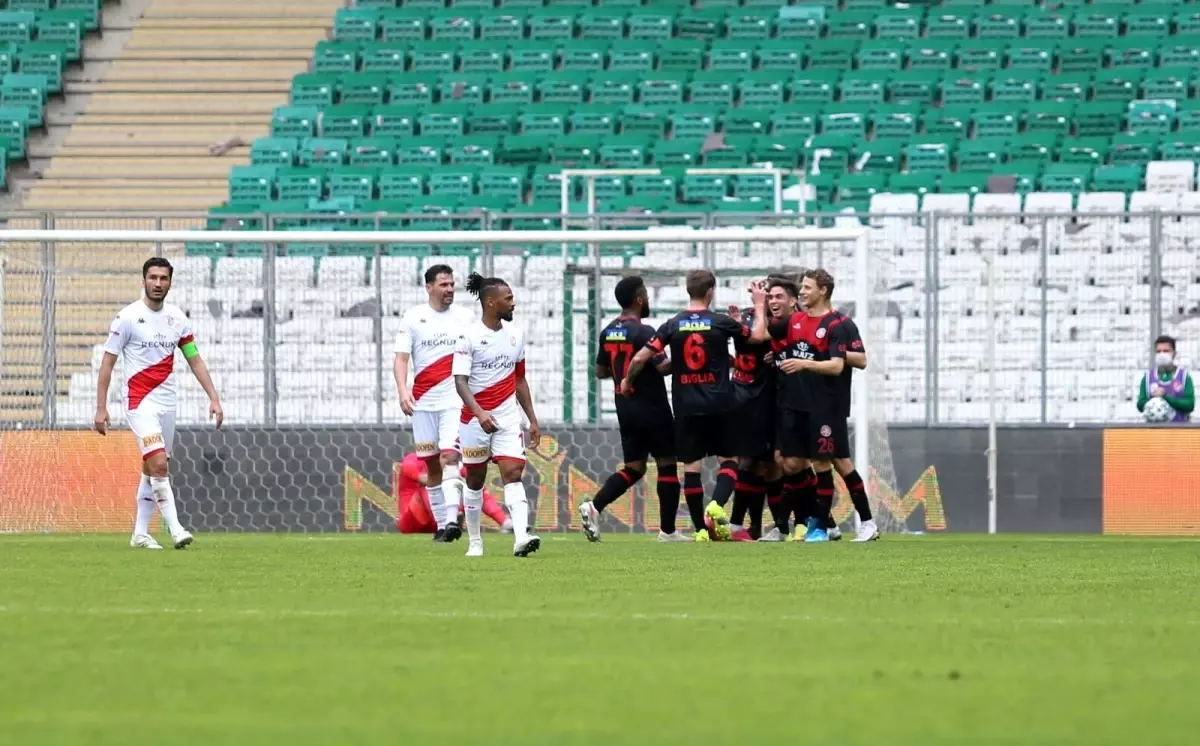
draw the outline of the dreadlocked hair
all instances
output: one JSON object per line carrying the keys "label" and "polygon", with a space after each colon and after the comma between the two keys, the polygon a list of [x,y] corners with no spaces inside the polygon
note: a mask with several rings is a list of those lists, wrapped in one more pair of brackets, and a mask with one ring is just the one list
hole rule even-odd
{"label": "dreadlocked hair", "polygon": [[477,273],[472,273],[467,277],[466,287],[467,291],[482,301],[488,295],[491,288],[508,285],[505,281],[499,278],[493,277],[486,278]]}

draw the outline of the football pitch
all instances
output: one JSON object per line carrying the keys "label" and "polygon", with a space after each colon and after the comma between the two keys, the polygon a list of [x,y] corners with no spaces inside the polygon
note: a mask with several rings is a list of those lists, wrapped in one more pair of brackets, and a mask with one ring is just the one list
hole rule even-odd
{"label": "football pitch", "polygon": [[874,545],[658,544],[648,537],[608,537],[591,546],[578,535],[550,535],[530,560],[513,559],[510,538],[488,534],[486,558],[468,561],[464,543],[437,546],[422,536],[201,535],[189,551],[134,551],[123,536],[0,536],[0,744],[347,744],[736,744],[782,742],[862,744],[1195,744],[1200,713],[1200,542],[1184,540],[940,536],[890,537]]}

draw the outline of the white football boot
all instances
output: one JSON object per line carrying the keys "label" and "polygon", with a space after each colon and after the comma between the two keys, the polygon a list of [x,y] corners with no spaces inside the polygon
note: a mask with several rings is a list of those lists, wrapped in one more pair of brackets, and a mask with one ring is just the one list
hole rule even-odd
{"label": "white football boot", "polygon": [[879,540],[880,533],[876,525],[872,520],[861,522],[856,536],[852,541],[855,543],[862,543]]}
{"label": "white football boot", "polygon": [[600,514],[591,501],[587,501],[579,505],[579,512],[583,531],[586,537],[589,542],[600,542],[599,520]]}
{"label": "white football boot", "polygon": [[526,557],[536,552],[540,547],[540,537],[530,534],[525,539],[515,542],[513,553],[514,557]]}
{"label": "white football boot", "polygon": [[132,536],[130,543],[130,548],[135,548],[157,550],[161,550],[162,546],[151,536],[147,534],[137,534]]}
{"label": "white football boot", "polygon": [[179,533],[172,536],[173,545],[175,549],[184,549],[195,541],[192,534],[186,530],[181,530]]}
{"label": "white football boot", "polygon": [[657,539],[658,542],[663,543],[682,543],[691,542],[692,538],[677,530],[677,531],[670,533],[665,533],[660,530]]}

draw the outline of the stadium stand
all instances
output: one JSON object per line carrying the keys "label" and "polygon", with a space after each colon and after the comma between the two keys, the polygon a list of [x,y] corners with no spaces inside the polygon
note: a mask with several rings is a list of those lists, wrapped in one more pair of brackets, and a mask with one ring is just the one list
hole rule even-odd
{"label": "stadium stand", "polygon": [[[326,34],[330,19],[340,4],[334,0],[152,0],[99,83],[66,78],[67,95],[88,96],[87,103],[39,180],[32,183],[21,205],[26,210],[80,215],[90,210],[95,217],[60,217],[55,223],[58,228],[168,228],[203,227],[203,220],[158,221],[150,215],[179,210],[202,212],[222,197],[231,165],[247,161],[249,146],[230,145],[224,155],[211,155],[210,146],[250,141],[268,131],[271,110],[287,99],[287,80],[307,67],[313,45]],[[149,246],[59,244],[56,248],[57,281],[56,296],[58,395],[66,396],[72,373],[90,370],[93,345],[103,336],[115,308],[136,297],[137,286],[130,273],[154,248]],[[43,352],[41,246],[6,245],[3,368],[0,415],[11,420],[36,420],[41,418]],[[69,13],[78,0],[58,0],[57,10],[34,12],[41,18]],[[6,88],[0,91],[0,123],[13,103]],[[40,219],[13,219],[9,227],[42,227]],[[25,0],[10,0],[0,19],[18,12]]]}
{"label": "stadium stand", "polygon": [[[872,0],[795,4],[772,0],[669,1],[367,0],[333,12],[331,38],[316,44],[310,69],[291,78],[288,99],[250,149],[249,163],[231,168],[225,204],[213,210],[208,225],[247,228],[247,243],[232,246],[198,242],[187,245],[189,271],[202,281],[193,302],[202,309],[216,296],[238,309],[262,297],[256,273],[262,250],[251,235],[264,221],[231,216],[325,212],[312,220],[277,219],[277,228],[339,226],[346,212],[375,213],[362,225],[448,229],[452,211],[559,212],[557,171],[568,166],[661,167],[660,176],[604,179],[596,190],[600,211],[674,213],[761,213],[772,209],[770,184],[759,178],[686,174],[686,167],[764,164],[798,170],[815,190],[814,210],[872,212],[873,244],[895,260],[895,341],[888,347],[892,420],[918,420],[924,417],[926,222],[901,216],[923,210],[962,214],[939,223],[939,411],[945,421],[977,421],[987,415],[979,388],[984,326],[981,249],[1003,248],[997,269],[1003,321],[1000,368],[1005,420],[1026,421],[1039,418],[1040,310],[1049,315],[1049,416],[1055,420],[1125,419],[1138,356],[1114,358],[1103,349],[1141,350],[1150,331],[1147,251],[1152,221],[1107,217],[1125,210],[1195,210],[1195,161],[1200,145],[1194,80],[1200,65],[1200,18],[1193,3],[1064,3],[966,0],[902,5]],[[346,416],[314,409],[312,391],[367,390],[365,373],[344,367],[370,348],[363,321],[338,316],[370,293],[365,257],[372,247],[308,247],[284,246],[294,270],[281,285],[285,306],[311,322],[292,326],[296,334],[331,351],[329,374],[280,384],[281,419]],[[1194,329],[1200,293],[1195,218],[1166,222],[1162,235],[1165,311],[1182,319],[1171,329]],[[524,255],[501,257],[546,331],[545,364],[561,365],[562,322],[554,298],[563,276],[561,259],[532,246]],[[213,353],[236,367],[248,407],[261,397],[261,362],[249,341],[262,333],[260,319],[213,319],[231,345]],[[388,315],[420,298],[418,271],[435,258],[430,247],[386,247]],[[690,260],[682,249],[659,245],[606,258],[621,267],[679,268]],[[717,269],[772,266],[763,246],[750,256],[725,256]],[[1017,219],[1073,209],[1100,214],[1084,221]],[[834,251],[824,260],[844,284],[853,281],[849,259]],[[586,378],[586,343],[575,325],[575,378]],[[442,251],[465,270],[475,262],[471,246]],[[679,303],[677,287],[656,290],[660,308]],[[1009,193],[990,193],[990,177],[1013,176]],[[567,404],[550,384],[548,419]],[[532,228],[551,222],[518,217],[504,224]],[[582,210],[582,186],[571,184],[572,211]]]}

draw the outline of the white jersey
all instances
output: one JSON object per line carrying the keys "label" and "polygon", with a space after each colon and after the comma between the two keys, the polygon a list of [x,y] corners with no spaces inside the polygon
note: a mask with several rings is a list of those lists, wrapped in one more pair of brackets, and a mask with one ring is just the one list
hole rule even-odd
{"label": "white jersey", "polygon": [[[492,330],[477,320],[467,328],[456,348],[453,365],[453,374],[469,376],[468,386],[480,408],[492,415],[502,427],[520,426],[520,411],[515,396],[517,376],[525,376],[524,334],[516,325],[502,324],[500,330]],[[465,405],[462,410],[461,423],[468,423],[475,417]]]}
{"label": "white jersey", "polygon": [[173,373],[175,349],[194,341],[189,319],[178,306],[164,303],[160,311],[151,310],[141,299],[122,309],[112,323],[108,339],[104,346],[105,352],[123,357],[126,382],[124,396],[128,412],[133,412],[144,406],[174,411],[178,402]]}
{"label": "white jersey", "polygon": [[452,305],[444,311],[437,311],[427,304],[408,309],[402,318],[394,352],[409,354],[414,377],[411,390],[417,411],[438,411],[461,408],[461,401],[455,389],[452,375],[453,359],[456,346],[472,319],[468,312]]}

